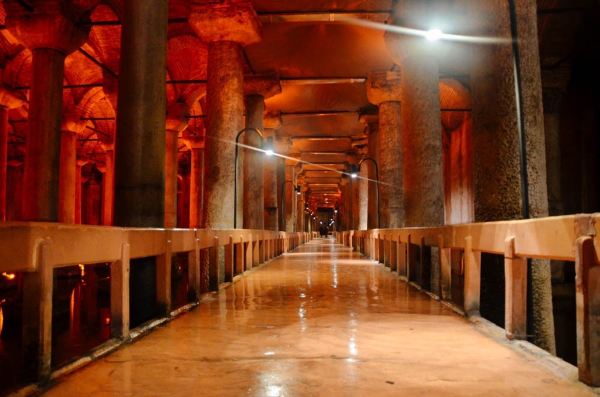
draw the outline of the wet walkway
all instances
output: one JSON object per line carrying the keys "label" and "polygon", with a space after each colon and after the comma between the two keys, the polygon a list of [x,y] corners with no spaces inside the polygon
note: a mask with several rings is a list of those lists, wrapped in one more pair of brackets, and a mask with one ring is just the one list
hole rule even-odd
{"label": "wet walkway", "polygon": [[439,396],[516,396],[520,395],[565,396],[594,395],[584,388],[557,377],[527,357],[481,333],[470,323],[431,298],[409,286],[381,266],[365,260],[332,241],[316,240],[250,273],[208,302],[137,341],[61,380],[46,394],[54,396],[245,396]]}

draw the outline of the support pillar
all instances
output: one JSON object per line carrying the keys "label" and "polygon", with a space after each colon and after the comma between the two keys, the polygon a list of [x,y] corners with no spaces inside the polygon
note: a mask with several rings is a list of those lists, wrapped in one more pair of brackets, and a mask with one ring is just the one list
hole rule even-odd
{"label": "support pillar", "polygon": [[165,143],[166,91],[165,84],[167,29],[167,20],[168,16],[166,0],[134,0],[125,2],[122,20],[122,29],[116,142],[115,175],[115,196],[114,223],[119,226],[160,227],[164,225],[165,215]]}
{"label": "support pillar", "polygon": [[21,107],[25,102],[20,98],[18,93],[12,91],[4,87],[0,87],[0,222],[3,222],[7,220],[7,199],[7,184],[8,162],[8,148],[9,124],[8,113],[10,109]]}
{"label": "support pillar", "polygon": [[81,182],[81,178],[77,178],[77,172],[81,170],[77,165],[77,142],[78,136],[76,132],[67,130],[62,130],[61,135],[59,189],[59,198],[58,221],[62,223],[72,224],[75,223],[75,219],[77,195],[77,181]]}
{"label": "support pillar", "polygon": [[87,40],[90,25],[83,24],[84,20],[74,20],[71,15],[66,15],[57,3],[47,4],[41,1],[34,1],[32,5],[33,13],[18,4],[6,4],[7,28],[32,52],[32,75],[29,99],[29,130],[27,142],[24,176],[24,191],[22,213],[23,219],[31,221],[56,221],[58,217],[60,139],[60,123],[62,111],[62,102],[65,56],[78,48]]}
{"label": "support pillar", "polygon": [[285,169],[285,183],[284,187],[285,213],[284,212],[285,220],[285,232],[294,232],[295,216],[294,207],[295,197],[295,193],[294,189],[295,185],[294,180],[294,164],[286,164]]}
{"label": "support pillar", "polygon": [[196,228],[202,225],[203,194],[204,162],[204,148],[202,147],[191,145],[191,161],[190,184],[190,213],[189,217],[190,221],[190,228]]}
{"label": "support pillar", "polygon": [[181,103],[177,102],[169,106],[166,122],[165,159],[165,211],[164,226],[167,228],[173,228],[177,227],[177,216],[178,164],[179,138],[180,133],[186,129],[188,124],[185,116],[187,113],[187,107]]}
{"label": "support pillar", "polygon": [[111,226],[113,222],[114,194],[114,175],[115,171],[114,166],[114,151],[112,147],[109,149],[105,149],[105,169],[103,181],[103,204],[102,202],[103,214],[102,221],[104,226]]}
{"label": "support pillar", "polygon": [[234,212],[236,205],[234,198],[234,142],[237,134],[243,127],[244,100],[243,95],[243,69],[242,46],[256,42],[260,40],[258,19],[249,1],[233,1],[229,0],[216,4],[193,4],[189,22],[191,27],[200,38],[208,44],[208,62],[207,103],[208,122],[206,132],[204,210],[205,214],[203,226],[218,229],[234,229]]}
{"label": "support pillar", "polygon": [[355,215],[358,220],[356,227],[357,230],[368,230],[369,200],[369,169],[367,168],[368,164],[364,163],[363,164],[360,171],[359,177],[361,177],[355,181],[357,181],[357,212]]}
{"label": "support pillar", "polygon": [[[362,167],[368,169],[368,210],[367,229],[372,229],[379,228],[379,219],[378,196],[377,192],[378,186],[377,181],[377,175],[375,165],[370,161],[368,161],[363,163]],[[360,121],[365,125],[365,129],[368,135],[368,156],[379,165],[378,135],[378,118],[377,114],[362,114],[360,117]]]}
{"label": "support pillar", "polygon": [[[516,25],[518,37],[516,41],[520,57],[516,57],[511,43],[486,46],[480,51],[472,72],[473,112],[473,153],[475,221],[492,221],[547,216],[548,206],[544,133],[540,71],[537,32],[536,2],[532,0],[515,0]],[[536,345],[551,352],[555,351],[550,270],[549,261],[536,261],[530,267],[530,300],[532,317],[528,323]],[[498,37],[511,37],[511,17],[508,3],[500,0],[479,3],[472,9],[477,13],[482,25],[476,33]],[[516,66],[520,71],[520,91],[516,82]]]}
{"label": "support pillar", "polygon": [[403,174],[402,176],[403,163],[401,111],[400,74],[396,72],[375,72],[369,74],[367,85],[367,94],[369,101],[379,107],[379,126],[378,137],[379,159],[380,197],[380,228],[398,228],[404,226]]}

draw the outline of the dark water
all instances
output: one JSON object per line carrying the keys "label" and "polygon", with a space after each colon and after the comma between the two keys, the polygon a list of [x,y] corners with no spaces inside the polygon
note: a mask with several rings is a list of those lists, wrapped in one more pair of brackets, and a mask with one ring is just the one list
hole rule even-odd
{"label": "dark water", "polygon": [[172,258],[171,275],[171,291],[172,309],[174,310],[192,302],[196,301],[196,297],[194,296],[189,284],[189,257],[187,253],[174,255]]}
{"label": "dark water", "polygon": [[505,281],[504,258],[502,255],[483,253],[481,255],[481,275],[480,310],[481,316],[486,319],[503,328],[505,324]]}
{"label": "dark water", "polygon": [[25,383],[25,378],[23,368],[23,359],[21,339],[22,319],[22,275],[18,273],[16,274],[0,275],[0,395],[4,394]]}
{"label": "dark water", "polygon": [[130,261],[130,324],[131,328],[135,328],[152,319],[158,316],[159,313],[156,296],[156,257],[147,257],[145,258],[134,259]]}
{"label": "dark water", "polygon": [[96,265],[74,266],[55,270],[54,275],[53,308],[52,339],[52,367],[57,368],[84,354],[110,338],[110,269],[108,265]]}

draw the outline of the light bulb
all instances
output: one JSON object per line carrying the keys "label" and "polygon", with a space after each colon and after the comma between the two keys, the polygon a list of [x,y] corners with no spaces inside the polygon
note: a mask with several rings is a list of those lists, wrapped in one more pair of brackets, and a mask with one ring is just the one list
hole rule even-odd
{"label": "light bulb", "polygon": [[441,39],[443,34],[443,32],[439,29],[431,29],[425,33],[425,38],[429,41],[437,41]]}

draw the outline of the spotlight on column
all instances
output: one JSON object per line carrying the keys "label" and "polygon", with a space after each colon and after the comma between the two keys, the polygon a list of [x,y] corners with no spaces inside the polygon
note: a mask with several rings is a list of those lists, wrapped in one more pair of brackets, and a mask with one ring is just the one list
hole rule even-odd
{"label": "spotlight on column", "polygon": [[431,29],[425,33],[425,38],[429,41],[437,41],[441,39],[443,34],[443,32],[439,29]]}
{"label": "spotlight on column", "polygon": [[350,177],[354,179],[358,177],[359,169],[358,165],[354,164],[350,164],[349,167],[348,173],[350,176]]}
{"label": "spotlight on column", "polygon": [[267,156],[274,156],[273,141],[272,137],[268,137],[270,138],[267,138],[265,143],[263,146],[264,154]]}
{"label": "spotlight on column", "polygon": [[295,186],[294,189],[297,195],[301,195],[301,187],[299,186]]}

